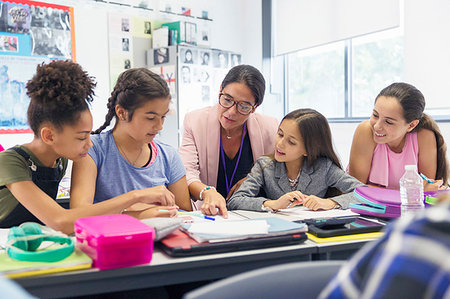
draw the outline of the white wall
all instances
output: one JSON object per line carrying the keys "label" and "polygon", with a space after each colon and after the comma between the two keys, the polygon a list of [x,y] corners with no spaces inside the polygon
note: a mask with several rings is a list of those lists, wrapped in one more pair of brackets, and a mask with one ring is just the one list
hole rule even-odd
{"label": "white wall", "polygon": [[[154,12],[148,12],[143,10],[126,8],[119,6],[102,4],[91,1],[41,1],[74,7],[75,18],[76,60],[89,74],[95,77],[97,81],[96,96],[92,108],[94,119],[94,129],[103,123],[106,112],[106,103],[110,93],[109,82],[107,12],[112,11],[119,12],[129,15],[147,16],[152,19],[164,19],[167,15]],[[214,20],[210,22],[211,30],[211,47],[241,53],[243,62],[261,68],[262,63],[261,0],[184,0],[176,2],[180,5],[191,7],[193,12],[196,11],[196,15],[200,15],[199,11],[206,9],[209,13],[209,18]],[[0,134],[0,143],[6,148],[31,141],[33,134]]]}
{"label": "white wall", "polygon": [[450,109],[441,109],[444,106],[450,107],[450,95],[448,88],[450,85],[450,17],[450,1],[446,0],[407,0],[404,5],[405,7],[404,33],[405,53],[405,80],[414,85],[424,93],[427,103],[427,108],[433,108],[433,114],[450,114]]}

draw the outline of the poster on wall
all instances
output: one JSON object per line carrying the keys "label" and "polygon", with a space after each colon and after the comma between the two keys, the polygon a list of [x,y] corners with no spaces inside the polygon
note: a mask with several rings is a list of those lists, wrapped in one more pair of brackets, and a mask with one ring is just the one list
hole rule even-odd
{"label": "poster on wall", "polygon": [[198,47],[179,46],[178,67],[178,84],[179,120],[181,125],[184,119],[184,115],[189,112],[203,107],[213,105],[217,103],[220,86],[225,76],[232,67],[241,63],[241,55],[228,51],[216,49],[209,49]]}
{"label": "poster on wall", "polygon": [[[133,58],[134,48],[134,42],[138,39],[149,39],[149,45],[152,35],[152,21],[145,18],[114,13],[110,13],[108,17],[109,56],[110,86],[111,91],[113,88],[119,75],[126,70],[135,67],[135,62]],[[137,47],[139,50],[139,43]]]}
{"label": "poster on wall", "polygon": [[0,134],[11,133],[28,133],[32,131],[28,128],[26,113],[30,99],[26,94],[26,83],[34,75],[37,65],[55,60],[66,59],[75,60],[74,20],[73,8],[64,6],[32,1],[0,1],[0,113]]}

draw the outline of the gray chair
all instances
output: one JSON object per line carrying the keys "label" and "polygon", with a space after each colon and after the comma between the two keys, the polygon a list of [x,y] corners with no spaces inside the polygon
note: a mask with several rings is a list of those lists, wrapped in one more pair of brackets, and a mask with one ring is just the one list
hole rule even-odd
{"label": "gray chair", "polygon": [[256,298],[274,298],[278,299],[293,298],[316,298],[322,290],[345,262],[346,261],[316,261],[312,262],[298,262],[271,266],[250,271],[229,277],[212,283],[189,292],[184,295],[182,299],[195,299]]}

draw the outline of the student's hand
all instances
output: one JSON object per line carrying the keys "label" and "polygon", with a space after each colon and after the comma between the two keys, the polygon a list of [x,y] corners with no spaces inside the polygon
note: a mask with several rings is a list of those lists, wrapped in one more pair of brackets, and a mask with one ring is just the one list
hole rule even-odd
{"label": "student's hand", "polygon": [[228,218],[228,214],[226,206],[226,202],[223,196],[218,192],[214,189],[210,188],[212,189],[205,190],[203,193],[203,202],[201,208],[201,212],[205,215],[217,215],[218,210],[224,218]]}
{"label": "student's hand", "polygon": [[424,182],[424,191],[434,191],[444,189],[447,187],[443,186],[443,180],[433,180],[434,183],[429,183],[425,181]]}
{"label": "student's hand", "polygon": [[157,217],[175,217],[177,214],[177,207],[175,206],[156,206],[141,211],[140,210],[138,219],[143,219]]}
{"label": "student's hand", "polygon": [[304,199],[306,196],[302,193],[299,191],[294,191],[287,193],[282,196],[276,200],[269,200],[264,202],[264,205],[269,207],[273,209],[274,210],[284,209],[290,207],[291,207],[302,204]]}
{"label": "student's hand", "polygon": [[151,204],[158,204],[164,206],[175,206],[175,197],[173,193],[168,190],[165,186],[162,185],[154,187],[138,190],[135,191],[138,192],[138,197],[140,202]]}
{"label": "student's hand", "polygon": [[330,199],[324,198],[320,198],[316,196],[312,195],[308,196],[307,195],[303,202],[303,206],[315,211],[320,210],[329,210],[334,208],[337,204],[336,202]]}

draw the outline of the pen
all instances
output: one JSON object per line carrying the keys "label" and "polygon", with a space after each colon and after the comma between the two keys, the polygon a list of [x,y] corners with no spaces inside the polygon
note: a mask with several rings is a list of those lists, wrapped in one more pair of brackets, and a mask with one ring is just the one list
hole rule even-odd
{"label": "pen", "polygon": [[196,213],[184,212],[178,211],[178,214],[182,215],[186,215],[199,217],[205,219],[213,221],[215,221],[215,218],[209,216],[197,214]]}
{"label": "pen", "polygon": [[425,180],[429,183],[433,184],[435,182],[433,181],[424,175],[423,173],[419,172],[419,175]]}
{"label": "pen", "polygon": [[297,199],[296,198],[292,198],[294,199],[290,200],[290,204],[286,207],[289,208],[290,208]]}

